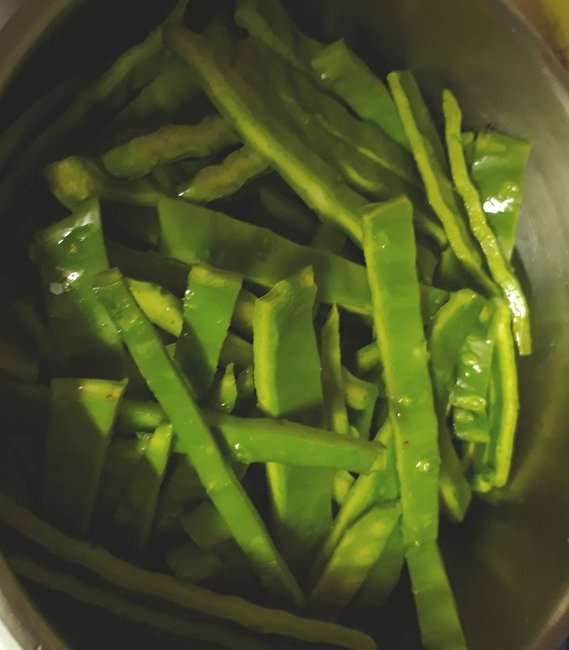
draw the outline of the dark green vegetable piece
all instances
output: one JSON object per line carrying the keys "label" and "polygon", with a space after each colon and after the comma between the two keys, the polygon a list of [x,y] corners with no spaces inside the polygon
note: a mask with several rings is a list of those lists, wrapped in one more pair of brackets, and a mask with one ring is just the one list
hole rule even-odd
{"label": "dark green vegetable piece", "polygon": [[185,65],[176,58],[167,59],[157,76],[118,114],[109,127],[109,131],[116,133],[135,128],[148,128],[157,123],[165,120],[170,121],[191,111],[192,103],[201,95],[201,88],[197,79]]}
{"label": "dark green vegetable piece", "polygon": [[158,165],[190,157],[205,158],[219,151],[240,143],[238,138],[223,118],[217,115],[209,115],[196,125],[165,125],[155,131],[137,137],[124,144],[119,145],[103,155],[102,160],[107,171],[114,176],[125,178],[139,178],[149,173]]}
{"label": "dark green vegetable piece", "polygon": [[87,199],[94,197],[99,197],[109,201],[131,205],[148,206],[155,206],[164,194],[149,179],[139,179],[129,182],[112,177],[107,173],[92,160],[79,156],[70,156],[62,160],[51,164],[44,170],[46,181],[51,191],[62,204],[71,209]]}
{"label": "dark green vegetable piece", "polygon": [[266,211],[268,217],[280,224],[284,224],[287,228],[291,228],[301,236],[309,239],[314,234],[319,223],[316,217],[281,180],[275,177],[271,177],[263,183],[259,191],[259,198],[261,205]]}
{"label": "dark green vegetable piece", "polygon": [[185,264],[164,257],[155,251],[151,250],[140,251],[123,245],[107,239],[106,244],[110,265],[120,268],[122,273],[131,278],[154,283],[170,291],[179,297],[183,296],[187,286],[187,279],[189,267]]}
{"label": "dark green vegetable piece", "polygon": [[344,234],[336,229],[327,224],[321,223],[318,227],[314,236],[311,241],[311,246],[314,248],[340,255],[344,250],[346,243],[346,238]]}
{"label": "dark green vegetable piece", "polygon": [[248,183],[269,170],[269,165],[258,153],[247,146],[243,146],[230,154],[219,163],[204,168],[197,173],[190,181],[183,184],[178,188],[178,196],[186,200],[198,203],[208,203],[232,195]]}
{"label": "dark green vegetable piece", "polygon": [[18,150],[25,147],[30,138],[48,123],[70,100],[90,79],[91,74],[79,73],[68,77],[56,84],[19,116],[0,136],[0,172],[4,171],[5,167],[16,157]]}
{"label": "dark green vegetable piece", "polygon": [[343,40],[339,40],[326,47],[312,58],[311,65],[324,84],[330,86],[338,95],[361,119],[373,123],[394,140],[404,147],[409,149],[409,144],[395,104],[386,86],[369,68],[361,59],[354,54]]}
{"label": "dark green vegetable piece", "polygon": [[489,442],[489,436],[488,403],[487,399],[491,372],[494,341],[488,337],[488,320],[490,316],[489,309],[487,309],[488,314],[481,314],[479,324],[472,333],[467,336],[460,352],[457,365],[457,376],[455,384],[451,393],[449,402],[453,409],[453,430],[456,437],[467,442]]}
{"label": "dark green vegetable piece", "polygon": [[248,145],[266,159],[271,165],[298,194],[307,205],[315,210],[323,220],[334,224],[356,242],[361,242],[361,221],[359,213],[365,202],[362,198],[343,184],[338,183],[336,174],[330,166],[310,150],[293,132],[267,112],[257,91],[232,71],[231,66],[198,35],[181,28],[172,28],[165,32],[166,43],[199,75],[206,93],[218,109]]}
{"label": "dark green vegetable piece", "polygon": [[252,341],[253,335],[253,319],[256,296],[246,289],[242,288],[238,296],[232,318],[231,326],[234,331],[248,341]]}
{"label": "dark green vegetable piece", "polygon": [[[106,527],[115,511],[127,485],[135,470],[139,461],[146,449],[151,438],[151,433],[138,434],[135,438],[113,440],[109,447],[101,475],[93,515],[93,522],[95,527]],[[114,432],[116,437],[117,429],[118,414],[115,420]],[[125,404],[123,399],[120,404]]]}
{"label": "dark green vegetable piece", "polygon": [[196,265],[191,268],[188,278],[188,287],[183,302],[183,311],[184,323],[182,333],[176,345],[175,359],[184,373],[196,398],[203,399],[211,387],[224,342],[226,338],[242,283],[242,277]]}
{"label": "dark green vegetable piece", "polygon": [[327,429],[338,434],[349,435],[349,427],[348,414],[344,394],[344,379],[342,369],[340,330],[340,317],[337,307],[333,306],[321,331],[320,338],[320,356],[322,368],[322,385],[324,409],[324,422]]}
{"label": "dark green vegetable piece", "polygon": [[391,428],[388,420],[385,426],[377,435],[375,444],[383,443],[388,447],[385,457],[379,460],[368,475],[358,477],[343,499],[340,509],[334,520],[333,525],[320,549],[318,556],[312,566],[310,572],[310,581],[314,585],[332,556],[340,541],[348,529],[368,510],[379,503],[396,500],[399,496],[399,489],[395,464],[394,443]]}
{"label": "dark green vegetable piece", "polygon": [[309,602],[314,609],[321,611],[336,611],[347,606],[364,582],[372,567],[379,559],[399,519],[401,510],[399,504],[396,503],[373,507],[348,528],[338,543],[310,595]]}
{"label": "dark green vegetable piece", "polygon": [[80,205],[72,215],[41,231],[35,235],[32,251],[33,258],[39,268],[44,288],[49,325],[55,347],[56,371],[68,376],[81,376],[122,378],[123,374],[123,349],[119,335],[105,311],[99,304],[91,290],[93,276],[108,267],[100,220],[98,202],[91,200]]}
{"label": "dark green vegetable piece", "polygon": [[407,560],[410,572],[411,582],[417,608],[422,640],[424,647],[429,650],[466,650],[467,646],[446,572],[441,554],[435,542],[428,542],[416,547],[410,547],[407,551]]}
{"label": "dark green vegetable piece", "polygon": [[245,369],[252,366],[253,362],[253,347],[251,343],[230,331],[229,332],[221,349],[219,360],[219,366],[224,368],[231,363],[238,369]]}
{"label": "dark green vegetable piece", "polygon": [[428,199],[431,206],[443,225],[450,244],[456,256],[478,284],[491,294],[496,294],[496,288],[486,273],[481,256],[464,220],[463,212],[456,198],[452,184],[448,176],[448,165],[438,133],[422,97],[421,92],[411,72],[392,72],[388,76],[388,82],[400,115],[418,167],[426,189]]}
{"label": "dark green vegetable piece", "polygon": [[89,379],[52,379],[51,386],[52,397],[49,428],[46,444],[42,500],[44,511],[49,519],[76,536],[83,536],[89,528],[99,483],[111,437],[113,424],[118,405],[126,387],[126,381],[93,380]]}
{"label": "dark green vegetable piece", "polygon": [[170,569],[179,577],[194,583],[198,583],[209,578],[219,576],[224,572],[224,568],[222,564],[215,554],[191,542],[186,542],[176,546],[168,551],[166,555],[166,561]]}
{"label": "dark green vegetable piece", "polygon": [[[82,91],[70,102],[65,111],[27,146],[18,159],[11,167],[10,172],[4,176],[0,189],[0,212],[4,212],[9,207],[12,200],[25,185],[31,174],[37,171],[38,165],[42,165],[53,159],[53,148],[69,138],[81,127],[85,128],[97,106],[112,104],[113,95],[127,84],[134,70],[160,57],[163,51],[162,32],[160,28],[152,32],[144,41],[134,46],[122,54],[106,72],[95,82]],[[143,79],[143,85],[148,81]]]}
{"label": "dark green vegetable piece", "polygon": [[[323,396],[320,361],[313,321],[317,290],[312,269],[306,268],[289,278],[278,283],[264,296],[256,301],[254,320],[255,379],[259,409],[273,417],[287,417],[306,422],[321,423],[323,416]],[[266,465],[274,531],[283,552],[297,569],[304,567],[331,525],[332,519],[331,499],[332,475],[329,471],[298,468],[272,463]]]}
{"label": "dark green vegetable piece", "polygon": [[40,360],[50,367],[54,365],[53,343],[51,335],[48,329],[47,321],[38,302],[35,299],[23,298],[12,303],[12,310],[16,321],[27,336],[32,342]]}
{"label": "dark green vegetable piece", "polygon": [[501,290],[512,312],[513,330],[520,355],[531,355],[532,347],[528,305],[519,281],[503,252],[498,239],[486,218],[479,193],[470,177],[462,145],[461,131],[462,125],[462,113],[457,100],[449,90],[445,90],[443,97],[443,104],[446,122],[446,137],[452,175],[456,186],[465,206],[471,229],[482,250],[492,277]]}
{"label": "dark green vegetable piece", "polygon": [[163,613],[160,610],[137,604],[120,596],[109,590],[88,585],[74,577],[60,571],[56,572],[45,568],[25,557],[10,558],[10,566],[18,574],[52,591],[60,592],[80,602],[109,611],[120,619],[188,639],[214,643],[219,647],[234,650],[267,650],[268,646],[253,637],[223,629],[218,625],[202,621],[192,622]]}
{"label": "dark green vegetable piece", "polygon": [[165,423],[158,426],[152,435],[142,454],[130,479],[125,487],[122,497],[114,514],[112,523],[114,537],[123,546],[133,551],[137,555],[141,555],[145,549],[150,533],[156,511],[159,493],[170,455],[174,433],[171,424]]}
{"label": "dark green vegetable piece", "polygon": [[531,147],[529,143],[489,130],[485,130],[474,135],[470,149],[464,148],[470,167],[470,174],[478,190],[487,219],[497,236],[506,259],[511,260],[515,242],[520,209],[524,190],[526,169]]}
{"label": "dark green vegetable piece", "polygon": [[264,634],[277,634],[289,639],[355,650],[375,650],[376,646],[373,640],[364,633],[335,624],[301,617],[281,610],[266,608],[236,597],[219,594],[200,587],[188,584],[166,575],[139,568],[116,557],[99,547],[93,547],[90,543],[72,539],[40,520],[31,513],[15,504],[0,492],[0,519],[4,524],[38,544],[45,550],[59,558],[90,571],[110,584],[135,594],[151,596],[173,604],[188,612],[203,614],[218,620],[234,623],[244,628]]}
{"label": "dark green vegetable piece", "polygon": [[434,392],[438,410],[446,416],[449,409],[449,401],[456,381],[456,366],[462,348],[469,334],[482,326],[481,317],[487,322],[487,301],[479,295],[467,288],[453,294],[448,302],[438,313],[430,332],[429,345]]}
{"label": "dark green vegetable piece", "polygon": [[238,393],[235,411],[236,415],[243,416],[249,416],[256,408],[257,399],[256,398],[256,392],[254,380],[254,372],[253,365],[239,372],[237,379],[237,393]]}
{"label": "dark green vegetable piece", "polygon": [[[246,464],[258,462],[276,462],[282,464],[345,470],[364,474],[373,471],[381,471],[385,464],[380,459],[384,452],[378,443],[346,437],[339,437],[325,430],[281,419],[254,417],[236,417],[205,409],[202,414],[208,424],[223,437],[234,460]],[[159,403],[126,398],[121,401],[116,415],[115,430],[116,434],[133,436],[137,431],[152,431],[165,420],[166,415]],[[44,421],[48,410],[49,392],[45,387],[29,385],[22,387],[16,382],[4,382],[0,380],[0,396],[5,394],[19,403],[10,422],[25,418],[26,404],[36,405],[38,410],[26,428],[34,432]],[[182,457],[176,455],[171,480],[177,474],[196,480],[192,465],[182,461]],[[204,495],[204,491],[200,489],[191,501]],[[178,491],[182,494],[186,491],[181,486]],[[165,494],[171,489],[166,486]],[[178,463],[182,467],[177,470]]]}
{"label": "dark green vegetable piece", "polygon": [[187,455],[174,453],[171,459],[170,467],[164,481],[159,500],[155,520],[155,537],[160,540],[179,530],[181,516],[188,508],[208,497],[191,461]]}
{"label": "dark green vegetable piece", "polygon": [[234,363],[229,363],[224,370],[216,385],[214,385],[213,391],[210,397],[210,402],[213,408],[231,415],[234,410],[238,395]]}
{"label": "dark green vegetable piece", "polygon": [[166,417],[164,411],[160,405],[156,402],[138,399],[127,398],[121,402],[117,415],[115,423],[115,433],[120,436],[128,437],[134,435],[139,432],[153,432],[163,421]]}
{"label": "dark green vegetable piece", "polygon": [[[324,161],[330,153],[348,180],[358,189],[381,195],[393,196],[405,188],[418,187],[418,177],[411,155],[373,125],[356,119],[342,104],[300,72],[293,69],[256,39],[250,38],[240,43],[235,65],[238,73],[253,87],[263,82],[270,88],[269,100],[274,99],[270,105],[274,113],[280,117],[294,120],[295,127]],[[274,102],[277,97],[283,101]],[[342,153],[347,160],[342,161]]]}
{"label": "dark green vegetable piece", "polygon": [[2,429],[10,432],[33,433],[39,434],[45,430],[45,423],[49,413],[50,395],[49,389],[42,385],[22,382],[0,376],[0,425]]}
{"label": "dark green vegetable piece", "polygon": [[311,59],[323,49],[322,44],[304,35],[293,22],[278,0],[238,0],[236,4],[235,19],[236,23],[262,42],[291,65],[305,72],[309,71]]}
{"label": "dark green vegetable piece", "polygon": [[8,305],[4,304],[0,306],[1,311],[0,318],[0,339],[3,343],[0,347],[0,374],[25,382],[33,383],[37,381],[40,369],[40,361],[39,356],[30,339],[23,334],[21,325],[16,321],[14,312]]}
{"label": "dark green vegetable piece", "polygon": [[251,584],[254,580],[250,573],[250,566],[232,537],[231,532],[217,510],[210,501],[203,501],[198,507],[183,515],[180,521],[184,531],[200,549],[209,553],[223,566],[225,580],[230,582],[236,579]]}
{"label": "dark green vegetable piece", "polygon": [[398,472],[400,481],[404,536],[407,544],[420,543],[436,539],[438,523],[438,504],[437,489],[439,465],[437,420],[433,400],[427,353],[420,310],[420,292],[415,267],[415,243],[412,224],[412,206],[406,199],[400,199],[369,210],[364,219],[364,251],[374,306],[374,321],[378,343],[384,366],[384,378],[390,406],[390,420],[394,434]]}
{"label": "dark green vegetable piece", "polygon": [[125,281],[116,269],[96,276],[94,288],[97,296],[119,330],[130,352],[150,387],[163,407],[181,443],[186,446],[188,455],[208,494],[230,527],[235,538],[268,591],[294,604],[302,603],[302,595],[298,586],[275,548],[261,519],[230,467],[221,454],[191,395],[188,386],[168,356],[151,324],[146,320],[129,292]]}
{"label": "dark green vegetable piece", "polygon": [[158,204],[161,230],[161,250],[165,256],[190,264],[204,264],[241,274],[248,280],[269,288],[281,280],[307,266],[313,266],[319,301],[336,304],[350,312],[371,314],[371,300],[364,267],[335,255],[296,244],[266,229],[250,225],[204,207],[172,199],[164,199]]}
{"label": "dark green vegetable piece", "polygon": [[431,369],[439,427],[439,441],[441,457],[440,490],[441,502],[446,514],[452,521],[459,522],[463,520],[471,500],[471,491],[462,471],[458,457],[452,443],[446,422],[450,395],[455,381],[455,369],[460,351],[468,335],[477,325],[487,301],[471,290],[464,289],[452,295],[449,301],[437,314],[429,337],[429,349],[431,357]]}
{"label": "dark green vegetable piece", "polygon": [[448,291],[434,287],[422,285],[420,286],[421,300],[421,311],[424,324],[427,326],[431,325],[439,310],[449,299],[450,295]]}
{"label": "dark green vegetable piece", "polygon": [[180,520],[181,526],[190,538],[202,549],[212,549],[220,544],[229,540],[232,538],[231,531],[211,501],[205,501],[189,512],[185,513]]}
{"label": "dark green vegetable piece", "polygon": [[494,487],[504,487],[507,483],[510,473],[519,407],[516,355],[509,329],[512,321],[506,306],[502,301],[494,300],[494,312],[490,325],[489,336],[495,343],[490,383],[489,404],[490,430],[490,441],[486,447],[478,446],[475,453],[473,486],[476,491],[487,492]]}

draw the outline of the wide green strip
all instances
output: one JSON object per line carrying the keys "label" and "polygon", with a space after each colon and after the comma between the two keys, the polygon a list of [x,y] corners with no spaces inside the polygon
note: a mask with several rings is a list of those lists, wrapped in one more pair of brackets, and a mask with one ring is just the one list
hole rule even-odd
{"label": "wide green strip", "polygon": [[[323,392],[321,380],[321,366],[313,320],[317,290],[312,269],[307,267],[295,275],[278,283],[264,296],[256,301],[254,320],[254,334],[255,380],[259,409],[273,417],[285,417],[309,423],[320,423],[323,418]],[[274,531],[282,552],[297,569],[304,568],[332,524],[332,475],[329,471],[294,467],[268,463],[267,473]]]}
{"label": "wide green strip", "polygon": [[[202,414],[207,424],[222,436],[234,461],[246,464],[258,462],[272,462],[309,467],[336,469],[365,474],[372,471],[382,471],[385,466],[385,452],[379,443],[346,436],[338,436],[328,431],[281,419],[237,417],[205,409]],[[2,412],[0,423],[12,426],[23,421],[22,432],[40,434],[42,425],[48,416],[50,393],[45,386],[24,384],[9,380],[0,380],[0,389]],[[139,432],[152,432],[167,418],[164,409],[156,402],[123,398],[119,404],[115,421],[115,434],[130,437],[114,443],[128,443],[136,454],[136,439],[130,438]],[[203,489],[199,488],[199,496],[203,496]]]}
{"label": "wide green strip", "polygon": [[426,650],[467,650],[467,645],[458,615],[455,602],[440,552],[435,542],[429,542],[416,547],[410,547],[407,552],[407,561],[410,573],[412,587],[415,597],[423,645]]}
{"label": "wide green strip", "polygon": [[439,467],[438,428],[420,307],[420,292],[415,266],[415,244],[412,221],[412,207],[408,200],[400,199],[371,209],[364,218],[364,251],[374,306],[374,321],[378,343],[384,365],[384,377],[389,405],[389,416],[394,435],[398,472],[400,483],[404,535],[407,545],[435,540],[438,528],[438,495],[437,491]]}
{"label": "wide green strip", "polygon": [[375,438],[375,444],[381,444],[387,447],[382,459],[371,469],[375,470],[368,475],[358,477],[350,487],[342,501],[341,506],[334,520],[333,525],[320,548],[318,555],[311,568],[309,582],[314,585],[332,556],[345,533],[365,512],[375,505],[388,501],[395,501],[400,495],[397,475],[396,462],[392,430],[388,419],[385,425],[378,433]]}
{"label": "wide green strip", "polygon": [[239,418],[209,411],[205,411],[203,415],[210,426],[222,434],[234,459],[244,463],[261,462],[274,462],[295,466],[346,470],[357,473],[365,473],[383,470],[385,463],[385,453],[382,445],[376,442],[356,439],[350,436],[339,436],[328,431],[285,420],[269,418]]}
{"label": "wide green strip", "polygon": [[204,207],[173,199],[163,199],[159,205],[159,213],[161,233],[161,249],[164,255],[190,265],[202,264],[241,274],[248,280],[269,288],[281,280],[308,266],[313,266],[319,301],[334,304],[357,313],[371,313],[371,299],[364,267],[332,254],[296,244],[275,234],[268,229],[250,225]]}
{"label": "wide green strip", "polygon": [[329,647],[340,647],[352,650],[375,650],[376,646],[373,640],[364,633],[335,624],[302,617],[280,610],[272,609],[254,604],[238,597],[219,594],[207,589],[186,583],[175,578],[134,566],[89,543],[70,538],[11,501],[8,497],[0,492],[0,522],[34,542],[51,554],[89,571],[114,586],[131,593],[153,597],[172,604],[188,612],[206,615],[218,620],[227,621],[262,634],[274,634],[310,643],[319,643]]}
{"label": "wide green strip", "polygon": [[379,559],[371,569],[366,580],[351,603],[353,607],[365,609],[383,605],[392,592],[399,580],[405,560],[405,547],[400,523],[394,529],[387,542]]}
{"label": "wide green strip", "polygon": [[[113,440],[109,446],[99,482],[93,516],[94,527],[106,529],[124,494],[125,488],[134,474],[138,464],[147,448],[152,435],[151,433],[142,433],[133,438]],[[115,436],[117,434],[115,418]]]}
{"label": "wide green strip", "polygon": [[229,526],[235,539],[249,559],[268,591],[294,605],[302,603],[302,595],[296,582],[275,547],[261,518],[217,446],[215,439],[195,403],[187,384],[169,357],[153,327],[143,315],[129,291],[126,283],[117,269],[96,276],[94,287],[95,294],[115,324],[142,374],[164,409],[182,444],[186,446],[188,456],[208,494]]}
{"label": "wide green strip", "polygon": [[113,516],[113,534],[115,538],[123,547],[134,551],[136,555],[141,555],[145,549],[149,538],[156,511],[160,489],[163,481],[172,446],[173,436],[173,428],[168,422],[158,426],[152,435],[137,464],[130,479],[127,484]]}
{"label": "wide green strip", "polygon": [[228,332],[236,302],[241,288],[242,278],[236,275],[209,269],[195,264],[189,273],[187,290],[183,300],[183,313],[184,323],[181,335],[176,345],[175,359],[188,380],[195,397],[200,400],[204,398],[211,386],[219,361],[222,348]]}
{"label": "wide green strip", "polygon": [[349,434],[348,414],[344,394],[344,381],[342,367],[340,333],[340,319],[337,307],[333,306],[321,331],[320,338],[320,355],[322,367],[322,385],[324,400],[324,410],[326,429],[339,434]]}
{"label": "wide green strip", "polygon": [[490,130],[484,130],[476,134],[465,134],[462,141],[470,135],[472,139],[471,144],[465,143],[465,151],[470,169],[470,174],[478,190],[486,216],[500,243],[503,252],[507,259],[511,260],[516,238],[517,229],[524,190],[527,165],[531,147],[530,143]]}
{"label": "wide green strip", "polygon": [[126,387],[126,381],[117,381],[82,379],[52,379],[51,386],[52,398],[44,464],[43,507],[47,517],[63,529],[77,536],[82,536],[88,531],[99,483],[111,437],[117,407]]}
{"label": "wide green strip", "polygon": [[373,507],[348,528],[340,540],[310,595],[309,602],[314,609],[325,612],[339,610],[347,606],[365,581],[371,569],[380,557],[390,536],[400,517],[400,507],[398,502]]}
{"label": "wide green strip", "polygon": [[35,234],[31,255],[40,269],[50,330],[55,346],[56,371],[67,376],[83,376],[119,379],[123,377],[123,350],[119,335],[105,311],[97,301],[91,290],[93,276],[109,267],[102,232],[98,201],[90,200],[80,205],[73,214]]}

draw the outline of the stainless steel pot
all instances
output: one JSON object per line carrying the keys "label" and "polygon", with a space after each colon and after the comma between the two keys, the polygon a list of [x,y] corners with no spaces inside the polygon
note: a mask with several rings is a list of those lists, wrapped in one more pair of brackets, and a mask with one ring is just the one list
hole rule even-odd
{"label": "stainless steel pot", "polygon": [[[476,503],[463,527],[443,529],[443,546],[471,649],[476,650],[552,650],[569,631],[569,482],[565,465],[569,456],[569,142],[569,84],[566,74],[533,32],[499,0],[295,0],[288,3],[309,30],[329,38],[344,35],[378,71],[407,65],[416,72],[436,108],[443,85],[454,88],[464,106],[467,126],[476,127],[491,122],[501,129],[528,139],[535,144],[518,244],[518,262],[526,277],[534,315],[535,355],[521,363],[522,417],[512,485],[493,496],[493,503]],[[144,33],[154,16],[165,13],[164,3],[148,1],[27,0],[14,18],[0,33],[0,85],[8,88],[0,105],[0,121],[5,121],[63,73],[105,58]],[[24,649],[58,647],[56,639],[0,561],[0,615]],[[412,604],[402,589],[383,612],[366,622],[385,648],[404,650],[418,647]],[[76,647],[128,647],[129,643],[116,627],[101,630],[81,609],[81,620],[58,616],[58,623],[76,638]]]}

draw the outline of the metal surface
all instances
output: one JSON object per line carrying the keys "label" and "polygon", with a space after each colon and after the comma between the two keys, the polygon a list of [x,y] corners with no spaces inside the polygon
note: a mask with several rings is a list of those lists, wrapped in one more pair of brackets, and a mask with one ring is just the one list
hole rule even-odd
{"label": "metal surface", "polygon": [[[569,630],[569,482],[565,465],[569,454],[569,401],[567,394],[569,371],[569,88],[565,73],[546,48],[501,2],[489,0],[327,0],[298,0],[289,3],[310,30],[328,37],[346,35],[355,48],[379,71],[409,65],[418,75],[438,114],[441,88],[447,85],[455,90],[464,107],[467,126],[478,127],[491,122],[501,129],[527,138],[535,144],[518,244],[520,266],[524,273],[534,315],[535,355],[521,363],[523,410],[513,480],[509,488],[493,496],[494,503],[477,503],[464,526],[443,531],[443,545],[471,649],[476,650],[553,650]],[[40,33],[34,14],[46,22],[69,1],[28,0],[27,7],[8,31],[0,33],[0,79],[6,79],[24,50]],[[396,596],[376,633],[384,648],[402,649],[417,647],[408,598],[401,607]],[[142,33],[146,25],[132,25],[148,2],[96,3],[116,16],[111,22],[105,12],[105,36],[97,46],[97,56],[117,42],[113,35]],[[5,602],[14,602],[13,614],[29,632],[22,645],[31,649],[30,637],[47,649],[50,644],[30,622],[29,612],[22,614],[4,565],[0,564],[0,583]],[[81,23],[84,34],[73,35],[75,65],[93,60],[93,38],[86,33],[99,33],[93,20]],[[5,101],[14,108],[34,81],[34,63],[22,70],[17,84]],[[42,48],[42,68],[49,76],[50,45]],[[28,20],[36,26],[28,32]],[[64,30],[57,39],[66,38]]]}

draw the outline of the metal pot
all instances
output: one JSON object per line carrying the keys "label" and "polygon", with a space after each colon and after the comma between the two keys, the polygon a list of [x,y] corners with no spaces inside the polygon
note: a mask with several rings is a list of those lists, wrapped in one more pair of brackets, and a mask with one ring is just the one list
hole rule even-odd
{"label": "metal pot", "polygon": [[[499,0],[295,0],[288,3],[307,29],[326,38],[345,36],[378,71],[407,66],[415,70],[434,107],[438,107],[443,85],[455,90],[464,107],[467,126],[478,127],[491,122],[501,129],[534,142],[525,206],[519,234],[517,263],[523,271],[534,314],[535,355],[521,362],[520,373],[523,409],[513,478],[509,487],[492,496],[491,502],[477,502],[462,527],[443,529],[442,543],[470,647],[474,650],[550,650],[569,632],[569,483],[565,465],[569,454],[569,400],[566,395],[569,372],[569,85],[567,75],[534,33]],[[105,60],[141,36],[166,7],[157,0],[88,1],[70,0],[28,0],[0,34],[0,85],[6,88],[0,111],[1,125],[58,78],[89,63]],[[17,641],[26,649],[60,647],[56,638],[0,560],[0,615]],[[366,623],[384,647],[402,650],[419,647],[411,600],[401,588],[384,611]],[[82,609],[78,617],[55,616],[57,623],[78,647],[128,647],[130,642],[108,618],[99,626]]]}

